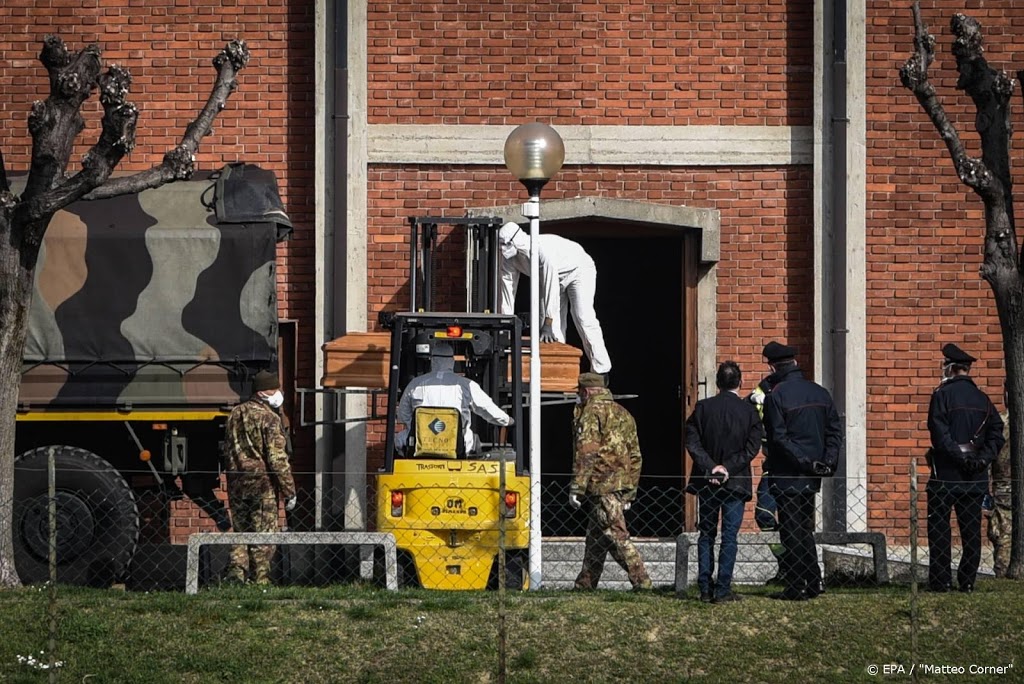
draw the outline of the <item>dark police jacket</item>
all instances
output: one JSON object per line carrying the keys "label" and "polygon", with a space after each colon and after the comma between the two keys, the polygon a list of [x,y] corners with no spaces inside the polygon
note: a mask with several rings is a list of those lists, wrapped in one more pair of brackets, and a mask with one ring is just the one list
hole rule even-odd
{"label": "dark police jacket", "polygon": [[[932,444],[929,460],[933,472],[928,488],[933,489],[941,483],[946,489],[968,492],[985,492],[988,486],[987,470],[975,473],[964,472],[961,467],[966,457],[977,457],[989,463],[994,459],[1005,442],[1002,419],[987,396],[978,388],[969,376],[959,374],[942,383],[933,393],[928,411],[928,427]],[[964,453],[960,445],[972,445],[973,453]]]}
{"label": "dark police jacket", "polygon": [[843,443],[842,423],[829,392],[818,384],[804,378],[801,370],[795,367],[781,372],[777,383],[765,400],[764,409],[767,455],[765,467],[773,479],[773,491],[794,492],[816,492],[820,490],[820,476],[815,474],[813,464],[818,461],[829,465],[834,471],[838,465],[839,453]]}
{"label": "dark police jacket", "polygon": [[730,475],[721,487],[740,496],[746,502],[752,498],[752,482],[750,464],[760,449],[763,430],[760,418],[755,407],[731,391],[722,391],[718,395],[699,401],[686,423],[685,430],[686,447],[693,460],[687,491],[696,495],[703,488],[717,487],[707,481],[715,465],[724,465]]}

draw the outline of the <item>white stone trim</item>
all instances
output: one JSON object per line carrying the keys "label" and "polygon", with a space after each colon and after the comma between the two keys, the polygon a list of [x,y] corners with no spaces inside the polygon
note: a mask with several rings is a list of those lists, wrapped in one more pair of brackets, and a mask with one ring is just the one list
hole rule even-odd
{"label": "white stone trim", "polygon": [[[813,128],[809,126],[556,126],[566,146],[566,164],[591,166],[610,165],[678,166],[810,165],[813,161]],[[404,125],[376,124],[367,126],[367,153],[370,164],[482,164],[503,166],[504,141],[515,126],[455,125]]]}

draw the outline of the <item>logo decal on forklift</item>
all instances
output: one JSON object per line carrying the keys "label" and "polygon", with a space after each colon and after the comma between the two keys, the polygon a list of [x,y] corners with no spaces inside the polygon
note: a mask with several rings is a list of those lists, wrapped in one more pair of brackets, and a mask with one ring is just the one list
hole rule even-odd
{"label": "logo decal on forklift", "polygon": [[429,423],[428,428],[436,435],[438,435],[446,430],[447,426],[445,422],[439,418],[435,418],[434,420]]}

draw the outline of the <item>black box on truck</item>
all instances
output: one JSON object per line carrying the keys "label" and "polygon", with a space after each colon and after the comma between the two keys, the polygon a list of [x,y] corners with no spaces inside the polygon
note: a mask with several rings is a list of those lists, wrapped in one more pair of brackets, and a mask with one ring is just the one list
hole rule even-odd
{"label": "black box on truck", "polygon": [[252,165],[231,165],[209,179],[180,182],[108,200],[75,203],[53,218],[40,251],[20,388],[16,438],[14,545],[17,570],[24,583],[47,580],[47,464],[51,450],[57,463],[58,577],[60,582],[103,586],[124,578],[139,540],[140,518],[137,494],[155,493],[165,521],[171,500],[186,494],[223,526],[228,519],[217,497],[223,423],[232,406],[249,396],[251,379],[260,369],[277,367],[278,319],[275,259],[277,243],[289,234],[292,226],[281,204],[273,174]]}

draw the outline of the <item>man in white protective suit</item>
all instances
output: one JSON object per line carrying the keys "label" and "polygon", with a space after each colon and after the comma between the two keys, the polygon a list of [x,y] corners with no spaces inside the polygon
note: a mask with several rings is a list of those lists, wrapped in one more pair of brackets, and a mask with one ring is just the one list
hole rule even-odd
{"label": "man in white protective suit", "polygon": [[[540,234],[538,241],[541,311],[539,317],[541,321],[540,339],[544,342],[564,342],[570,304],[574,322],[593,372],[607,375],[611,369],[611,363],[594,307],[596,287],[596,268],[593,260],[578,243],[553,234]],[[530,237],[516,222],[507,222],[499,231],[499,244],[501,251],[501,314],[512,314],[520,274],[530,275]]]}
{"label": "man in white protective suit", "polygon": [[396,444],[403,448],[407,444],[413,423],[415,409],[421,406],[458,409],[461,418],[466,455],[476,451],[476,436],[471,427],[471,413],[475,413],[491,423],[501,426],[510,426],[514,420],[494,402],[478,383],[454,372],[454,349],[448,342],[435,342],[431,349],[431,370],[413,379],[404,390],[397,411],[397,420],[405,425],[404,429],[397,433]]}

